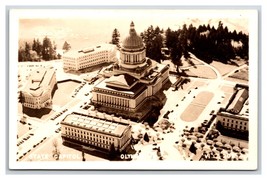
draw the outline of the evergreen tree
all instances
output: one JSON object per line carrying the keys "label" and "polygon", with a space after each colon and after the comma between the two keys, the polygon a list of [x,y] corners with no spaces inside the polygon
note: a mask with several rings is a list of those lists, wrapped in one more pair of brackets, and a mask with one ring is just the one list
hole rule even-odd
{"label": "evergreen tree", "polygon": [[47,60],[45,61],[52,60],[53,58],[54,53],[54,49],[53,47],[50,39],[46,36],[43,40],[42,53],[42,59]]}
{"label": "evergreen tree", "polygon": [[32,50],[37,52],[37,43],[35,39],[36,38],[34,38],[32,46]]}
{"label": "evergreen tree", "polygon": [[18,51],[18,61],[21,62],[26,61],[25,52],[25,50],[24,49],[20,47]]}
{"label": "evergreen tree", "polygon": [[161,50],[163,47],[163,38],[161,34],[161,31],[159,27],[157,27],[154,29],[152,25],[150,26],[149,26],[147,30],[140,34],[140,35],[143,39],[146,46],[146,53],[147,57],[151,58],[152,59],[157,61],[158,63],[162,59],[162,55]]}
{"label": "evergreen tree", "polygon": [[178,41],[180,42],[181,48],[183,54],[186,59],[190,57],[188,50],[188,33],[187,33],[188,31],[185,23],[183,26],[183,29],[180,31],[179,32]]}
{"label": "evergreen tree", "polygon": [[112,36],[111,44],[113,44],[117,46],[118,47],[120,47],[119,43],[120,39],[120,35],[119,31],[115,28],[113,31]]}
{"label": "evergreen tree", "polygon": [[144,141],[149,142],[149,137],[147,133],[145,133],[144,137]]}
{"label": "evergreen tree", "polygon": [[36,50],[34,50],[38,53],[37,54],[39,57],[42,56],[42,45],[40,41],[39,40],[38,38],[36,41]]}
{"label": "evergreen tree", "polygon": [[65,52],[69,51],[71,49],[71,45],[66,41],[65,41],[62,48]]}
{"label": "evergreen tree", "polygon": [[179,32],[177,31],[173,31],[169,28],[168,28],[165,33],[166,39],[166,47],[169,49],[170,53],[171,60],[176,66],[176,72],[179,73],[179,68],[181,65],[182,49],[181,44],[178,38],[179,34]]}
{"label": "evergreen tree", "polygon": [[25,61],[31,61],[31,60],[30,49],[31,51],[30,44],[26,42],[25,42]]}
{"label": "evergreen tree", "polygon": [[190,152],[196,155],[196,152],[197,148],[195,147],[195,143],[193,141],[189,149]]}

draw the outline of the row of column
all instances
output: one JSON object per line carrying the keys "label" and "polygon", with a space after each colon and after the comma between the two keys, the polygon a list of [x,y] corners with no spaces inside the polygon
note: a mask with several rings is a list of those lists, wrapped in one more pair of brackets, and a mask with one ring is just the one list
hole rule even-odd
{"label": "row of column", "polygon": [[143,59],[145,58],[144,52],[137,54],[129,54],[121,53],[122,56],[121,59],[126,62],[130,63],[134,63],[139,62]]}
{"label": "row of column", "polygon": [[109,104],[117,105],[118,106],[129,107],[129,100],[119,98],[110,96],[103,95],[101,94],[97,94],[97,101]]}

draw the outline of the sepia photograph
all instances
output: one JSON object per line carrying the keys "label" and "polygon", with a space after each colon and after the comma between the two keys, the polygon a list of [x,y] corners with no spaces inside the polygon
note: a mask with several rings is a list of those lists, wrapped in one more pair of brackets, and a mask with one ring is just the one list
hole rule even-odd
{"label": "sepia photograph", "polygon": [[168,9],[11,9],[9,15],[9,73],[10,77],[9,100],[9,169],[138,169],[211,170],[256,170],[258,165],[258,45],[258,15],[256,10]]}

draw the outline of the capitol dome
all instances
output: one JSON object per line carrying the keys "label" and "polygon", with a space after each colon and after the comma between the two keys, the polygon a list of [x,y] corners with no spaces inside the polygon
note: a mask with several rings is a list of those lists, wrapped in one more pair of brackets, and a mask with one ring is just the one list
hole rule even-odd
{"label": "capitol dome", "polygon": [[142,38],[138,35],[137,34],[134,27],[134,23],[132,21],[130,25],[129,36],[127,36],[124,40],[122,44],[122,48],[126,50],[126,49],[129,50],[137,50],[144,49],[144,44]]}

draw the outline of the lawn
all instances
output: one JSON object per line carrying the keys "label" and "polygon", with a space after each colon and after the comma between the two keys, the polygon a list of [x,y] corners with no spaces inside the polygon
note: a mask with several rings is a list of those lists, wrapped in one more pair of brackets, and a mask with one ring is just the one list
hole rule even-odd
{"label": "lawn", "polygon": [[198,106],[194,104],[190,104],[184,111],[181,115],[181,119],[184,121],[189,122],[195,121],[197,119],[204,109],[204,107],[202,106]]}
{"label": "lawn", "polygon": [[195,59],[194,57],[186,59],[183,57],[181,58],[182,66],[179,68],[183,68],[199,65],[203,65],[203,63]]}
{"label": "lawn", "polygon": [[72,81],[66,81],[68,82],[64,82],[58,83],[58,88],[55,93],[53,97],[53,105],[63,106],[69,102],[70,100],[71,102],[71,97],[74,90],[79,84],[79,83]]}
{"label": "lawn", "polygon": [[18,137],[21,137],[29,131],[29,126],[27,124],[23,125],[22,123],[18,122],[17,125],[18,129],[17,127],[18,133]]}
{"label": "lawn", "polygon": [[228,64],[225,64],[218,61],[212,61],[212,63],[210,65],[214,67],[219,71],[222,76],[232,71],[236,68],[237,68],[237,66]]}
{"label": "lawn", "polygon": [[248,67],[241,69],[236,72],[233,74],[229,76],[229,77],[238,79],[248,81],[248,77],[249,79],[248,75],[249,71],[248,73]]}
{"label": "lawn", "polygon": [[210,101],[212,99],[214,95],[213,93],[206,91],[202,92],[200,92],[193,101],[192,104],[194,103],[195,104],[200,104],[204,106],[206,106]]}
{"label": "lawn", "polygon": [[213,79],[217,78],[216,73],[210,68],[206,66],[201,65],[197,65],[197,66],[189,68],[188,70],[184,71],[188,76],[193,76],[202,78]]}
{"label": "lawn", "polygon": [[184,111],[181,116],[181,119],[184,121],[190,122],[191,121],[195,121],[197,119],[204,109],[208,104],[212,98],[213,98],[214,94],[210,92],[204,91],[205,92],[200,92],[196,97]]}

